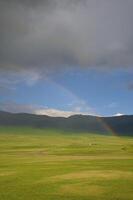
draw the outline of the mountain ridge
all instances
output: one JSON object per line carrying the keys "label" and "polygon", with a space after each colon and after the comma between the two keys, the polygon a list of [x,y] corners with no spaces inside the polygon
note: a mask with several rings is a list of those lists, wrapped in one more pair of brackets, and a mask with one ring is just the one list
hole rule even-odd
{"label": "mountain ridge", "polygon": [[118,135],[127,136],[133,136],[133,115],[129,115],[115,116],[104,117],[88,115],[80,115],[82,114],[77,115],[73,115],[66,118],[67,117],[53,117],[46,115],[40,115],[25,113],[13,113],[2,111],[0,111],[0,125],[3,126],[29,126],[41,128],[57,128],[65,130],[78,131],[94,132],[97,133],[102,134],[100,133],[106,134],[112,131]]}

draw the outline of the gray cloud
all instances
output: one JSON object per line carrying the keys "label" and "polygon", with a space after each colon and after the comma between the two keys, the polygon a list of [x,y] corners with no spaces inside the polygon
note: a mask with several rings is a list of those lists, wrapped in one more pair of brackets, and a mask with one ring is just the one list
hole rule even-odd
{"label": "gray cloud", "polygon": [[84,112],[80,110],[71,110],[67,111],[53,108],[50,108],[42,106],[30,104],[19,104],[15,102],[0,102],[0,110],[14,113],[28,113],[40,115],[46,115],[56,117],[63,116],[61,117],[66,117],[77,114],[81,114],[85,115],[89,114],[94,115],[94,113],[90,112]]}
{"label": "gray cloud", "polygon": [[18,112],[22,113],[20,112],[27,113],[35,113],[35,110],[39,109],[38,108],[38,107],[34,105],[35,106],[31,105],[23,104],[18,104],[14,102],[10,102],[12,101],[8,102],[0,102],[0,110],[14,113],[20,113]]}
{"label": "gray cloud", "polygon": [[127,86],[128,90],[133,91],[133,81],[131,84],[130,82]]}
{"label": "gray cloud", "polygon": [[39,1],[31,0],[0,0],[0,70],[11,70],[20,71],[28,69],[42,71],[53,69],[58,66],[62,69],[64,65],[96,66],[111,66],[116,67],[121,66],[125,67],[133,65],[133,28],[132,24],[133,14],[133,0],[54,0],[37,0]]}

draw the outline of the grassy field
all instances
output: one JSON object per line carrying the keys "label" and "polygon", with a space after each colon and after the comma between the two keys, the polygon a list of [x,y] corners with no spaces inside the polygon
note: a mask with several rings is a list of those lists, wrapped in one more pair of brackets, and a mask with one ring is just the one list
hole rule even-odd
{"label": "grassy field", "polygon": [[92,134],[82,133],[67,133],[55,130],[46,130],[27,128],[20,128],[0,127],[0,200],[133,200],[133,138],[128,138],[113,136],[103,136]]}

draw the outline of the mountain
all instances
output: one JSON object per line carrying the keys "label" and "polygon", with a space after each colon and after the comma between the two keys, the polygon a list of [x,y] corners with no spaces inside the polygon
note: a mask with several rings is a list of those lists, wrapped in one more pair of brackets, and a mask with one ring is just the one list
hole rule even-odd
{"label": "mountain", "polygon": [[37,115],[24,113],[20,113],[16,114],[0,111],[0,125],[9,126],[29,126],[41,128],[56,128],[65,130],[78,131],[82,131],[94,133],[105,134],[113,133],[118,135],[129,136],[133,136],[133,115],[126,115],[115,117],[101,117],[86,115],[74,115],[67,118],[61,117],[52,117],[44,115]]}

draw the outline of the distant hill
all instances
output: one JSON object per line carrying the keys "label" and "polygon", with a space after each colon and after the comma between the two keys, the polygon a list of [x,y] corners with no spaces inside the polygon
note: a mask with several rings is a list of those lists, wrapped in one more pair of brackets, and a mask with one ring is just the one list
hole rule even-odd
{"label": "distant hill", "polygon": [[65,130],[78,131],[84,131],[93,133],[93,132],[101,134],[107,134],[111,132],[112,132],[118,135],[129,136],[133,136],[133,115],[126,115],[115,117],[101,117],[86,115],[74,115],[67,118],[61,117],[52,117],[44,115],[38,115],[22,113],[15,114],[6,112],[0,111],[0,125],[9,126],[29,126],[41,128],[57,128]]}

